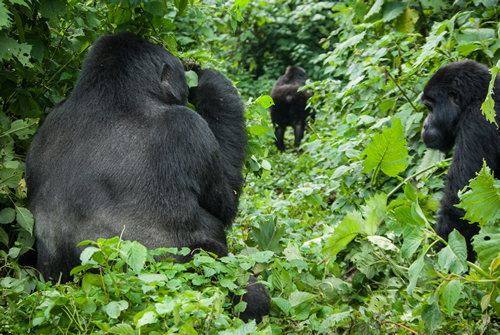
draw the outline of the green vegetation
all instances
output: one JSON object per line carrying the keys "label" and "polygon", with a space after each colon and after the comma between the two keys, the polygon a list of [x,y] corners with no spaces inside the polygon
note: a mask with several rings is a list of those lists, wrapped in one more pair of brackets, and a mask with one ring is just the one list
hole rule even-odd
{"label": "green vegetation", "polygon": [[[496,0],[447,2],[440,0],[399,1],[381,0],[316,1],[312,0],[236,1],[138,0],[4,0],[0,2],[0,297],[0,333],[73,334],[251,334],[499,334],[500,290],[500,237],[499,184],[486,165],[460,197],[468,219],[483,227],[473,244],[479,256],[476,264],[466,262],[465,239],[455,231],[444,249],[436,253],[433,246],[441,240],[432,230],[449,160],[438,152],[426,150],[419,136],[426,110],[418,101],[424,84],[440,66],[462,59],[473,59],[492,66],[500,61],[500,10]],[[34,269],[19,266],[19,257],[34,246],[33,219],[26,207],[24,157],[32,137],[50,109],[72,91],[88,48],[100,34],[128,30],[163,45],[179,57],[222,70],[235,82],[248,106],[249,140],[245,190],[240,202],[240,213],[228,237],[232,256],[217,260],[202,252],[192,262],[193,272],[183,272],[187,265],[155,262],[153,256],[176,251],[164,249],[148,251],[138,243],[116,239],[93,241],[82,256],[83,266],[76,269],[75,283],[62,285],[37,281]],[[280,154],[275,148],[268,114],[269,94],[275,80],[284,73],[287,65],[301,65],[312,79],[309,89],[315,93],[309,104],[318,112],[299,149]],[[243,280],[250,270],[266,285],[273,301],[271,317],[258,325],[233,318],[226,294],[237,289],[233,281]],[[91,267],[101,268],[101,275],[80,272]],[[487,100],[483,109],[491,120],[491,100]],[[246,306],[238,304],[235,314]]]}

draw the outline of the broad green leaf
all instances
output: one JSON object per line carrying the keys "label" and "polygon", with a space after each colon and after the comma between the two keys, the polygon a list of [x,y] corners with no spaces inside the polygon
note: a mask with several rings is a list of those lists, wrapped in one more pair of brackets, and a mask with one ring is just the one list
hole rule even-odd
{"label": "broad green leaf", "polygon": [[9,169],[3,168],[3,170],[0,166],[0,184],[3,184],[8,187],[13,188],[17,187],[21,181],[22,177],[22,171],[15,169]]}
{"label": "broad green leaf", "polygon": [[[439,163],[445,159],[445,154],[438,150],[430,149],[426,149],[422,162],[417,169],[417,171],[421,171],[426,170],[426,169],[436,165],[438,163]],[[424,173],[419,174],[416,178],[417,180],[421,180],[422,178],[430,175],[438,169],[438,167],[429,170]]]}
{"label": "broad green leaf", "polygon": [[254,125],[248,128],[248,130],[251,135],[262,135],[268,133],[269,131],[273,131],[271,129],[265,126],[261,125]]}
{"label": "broad green leaf", "polygon": [[441,311],[437,302],[430,305],[425,306],[422,312],[422,313],[421,317],[425,324],[425,328],[429,330],[429,333],[433,333],[434,331],[438,329],[441,324],[442,320]]}
{"label": "broad green leaf", "polygon": [[464,219],[468,220],[471,222],[478,222],[480,226],[490,223],[496,222],[500,216],[500,185],[497,185],[489,167],[487,166],[485,161],[483,161],[483,166],[481,170],[474,179],[472,179],[468,187],[465,187],[464,190],[459,191],[458,196],[461,201],[456,207],[463,208],[466,212]]}
{"label": "broad green leaf", "polygon": [[[160,1],[145,1],[144,4],[145,11],[149,13],[154,15],[161,16],[165,15],[165,11]],[[180,1],[176,0],[181,6]],[[182,9],[176,6],[180,11]]]}
{"label": "broad green leaf", "polygon": [[419,17],[418,11],[414,9],[407,7],[403,12],[403,14],[399,16],[397,20],[395,25],[396,31],[403,33],[413,33],[415,30],[415,23],[418,21]]}
{"label": "broad green leaf", "polygon": [[110,328],[108,332],[109,334],[122,335],[134,335],[135,333],[133,329],[130,325],[122,323],[121,323]]}
{"label": "broad green leaf", "polygon": [[182,15],[187,7],[188,4],[188,0],[175,0],[174,2],[175,6],[179,11],[179,15]]}
{"label": "broad green leaf", "polygon": [[404,238],[403,244],[401,248],[401,256],[406,259],[406,258],[410,258],[419,247],[424,239],[424,237],[418,234],[414,233],[409,235]]}
{"label": "broad green leaf", "polygon": [[147,324],[151,324],[157,322],[157,319],[158,317],[156,313],[152,311],[146,311],[138,321],[137,319],[136,326],[139,328]]}
{"label": "broad green leaf", "polygon": [[373,245],[378,247],[383,250],[396,251],[398,253],[399,249],[396,245],[392,243],[392,241],[385,237],[381,236],[368,236],[367,238]]}
{"label": "broad green leaf", "polygon": [[413,292],[416,286],[418,278],[420,275],[422,271],[424,264],[424,257],[426,252],[426,248],[425,248],[420,251],[420,252],[417,258],[411,265],[408,271],[410,282],[407,288],[407,293],[411,295]]}
{"label": "broad green leaf", "polygon": [[284,249],[278,244],[285,231],[285,227],[279,228],[275,225],[273,217],[272,217],[266,222],[263,221],[259,223],[259,227],[252,227],[252,234],[254,238],[258,245],[258,249],[262,251],[270,250],[279,253]]}
{"label": "broad green leaf", "polygon": [[265,108],[269,108],[270,106],[274,105],[274,102],[270,95],[261,95],[255,102],[256,104],[260,104],[261,105]]}
{"label": "broad green leaf", "polygon": [[198,85],[198,76],[195,71],[189,70],[191,71],[186,71],[185,73],[187,81],[188,87],[197,87]]}
{"label": "broad green leaf", "polygon": [[327,334],[331,333],[332,328],[339,323],[349,319],[352,316],[353,310],[345,312],[337,313],[328,316],[321,324],[319,328],[319,334]]}
{"label": "broad green leaf", "polygon": [[283,252],[283,253],[288,261],[290,262],[295,259],[299,259],[302,260],[303,258],[297,245],[297,244],[290,241],[288,245]]}
{"label": "broad green leaf", "polygon": [[125,262],[132,268],[136,274],[140,273],[144,267],[145,262],[147,257],[147,249],[137,241],[133,241],[132,243],[123,245],[122,248],[126,253]]}
{"label": "broad green leaf", "polygon": [[383,16],[382,21],[387,22],[391,21],[395,18],[399,16],[404,12],[408,5],[408,3],[404,2],[388,2],[384,4],[383,9]]}
{"label": "broad green leaf", "polygon": [[348,212],[346,216],[339,225],[335,228],[333,233],[327,241],[325,246],[323,250],[322,249],[322,254],[327,254],[330,256],[334,256],[350,243],[356,236],[362,232],[362,226],[360,223],[364,221],[360,213],[358,212]]}
{"label": "broad green leaf", "polygon": [[9,16],[8,14],[9,12],[3,2],[0,2],[0,27],[5,26],[9,26],[11,21]]}
{"label": "broad green leaf", "polygon": [[290,295],[289,299],[288,299],[292,307],[295,307],[303,303],[313,301],[317,296],[317,295],[305,292],[296,291],[291,294]]}
{"label": "broad green leaf", "polygon": [[24,229],[31,234],[33,233],[34,219],[31,213],[28,209],[21,207],[17,207],[16,205],[16,219],[18,224]]}
{"label": "broad green leaf", "polygon": [[467,271],[467,266],[466,262],[467,254],[467,248],[466,244],[465,239],[455,228],[449,235],[448,240],[448,246],[442,249],[438,254],[438,263],[441,268],[445,270],[459,274],[461,274]]}
{"label": "broad green leaf", "polygon": [[461,291],[461,285],[459,280],[452,280],[446,285],[442,291],[442,299],[448,311],[448,315],[452,316],[454,306],[455,306],[459,299]]}
{"label": "broad green leaf", "polygon": [[370,9],[370,11],[365,15],[364,19],[366,20],[376,14],[380,12],[384,3],[384,0],[376,0],[376,1]]}
{"label": "broad green leaf", "polygon": [[[337,45],[334,51],[335,54],[339,54],[343,53],[345,49],[352,47],[356,45],[362,41],[365,36],[366,32],[365,32],[358,34],[351,37],[347,40]],[[376,0],[379,1],[381,0]]]}
{"label": "broad green leaf", "polygon": [[67,2],[63,0],[46,0],[41,2],[41,8],[40,6],[41,14],[43,17],[51,19],[54,23],[57,23],[60,19],[65,14]]}
{"label": "broad green leaf", "polygon": [[272,299],[281,310],[287,314],[291,311],[292,307],[292,306],[289,301],[282,298],[276,297],[277,298],[272,298]]}
{"label": "broad green leaf", "polygon": [[142,274],[138,276],[138,278],[146,283],[163,282],[167,282],[168,280],[168,278],[163,274]]}
{"label": "broad green leaf", "polygon": [[381,169],[387,176],[394,177],[406,169],[408,157],[408,151],[406,147],[401,120],[398,118],[393,118],[393,123],[392,128],[385,127],[382,134],[376,134],[368,144],[363,152],[367,156],[363,164],[364,166],[363,173],[368,173],[375,169]]}
{"label": "broad green leaf", "polygon": [[6,224],[11,223],[15,220],[16,214],[16,213],[15,209],[11,208],[4,208],[4,209],[0,211],[0,224]]}
{"label": "broad green leaf", "polygon": [[121,311],[128,309],[129,305],[127,301],[122,300],[120,301],[113,301],[108,304],[103,308],[106,312],[110,318],[118,318],[118,315],[119,317]]}
{"label": "broad green leaf", "polygon": [[497,66],[493,66],[489,71],[490,71],[492,77],[490,81],[487,95],[485,100],[481,106],[482,113],[490,123],[494,123],[497,127],[499,127],[495,119],[496,113],[494,107],[495,107],[495,103],[492,97],[495,81],[500,70]]}
{"label": "broad green leaf", "polygon": [[500,241],[500,226],[496,225],[487,225],[482,227],[478,235],[474,236],[473,239],[472,244],[477,254],[477,261],[482,269],[488,269],[492,262],[500,253],[500,243],[497,242]]}
{"label": "broad green leaf", "polygon": [[367,218],[366,223],[363,231],[369,235],[374,235],[377,231],[379,224],[385,217],[387,213],[387,195],[384,193],[377,193],[373,198],[371,195],[365,205],[361,207],[362,212],[364,217]]}

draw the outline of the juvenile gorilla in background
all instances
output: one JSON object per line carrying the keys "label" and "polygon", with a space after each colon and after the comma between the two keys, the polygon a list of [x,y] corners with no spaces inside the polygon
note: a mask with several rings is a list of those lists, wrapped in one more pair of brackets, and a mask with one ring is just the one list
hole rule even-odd
{"label": "juvenile gorilla in background", "polygon": [[[303,137],[306,119],[310,113],[310,109],[306,108],[307,100],[313,95],[305,90],[298,92],[297,90],[304,85],[308,78],[304,69],[296,66],[289,67],[284,75],[279,77],[274,86],[271,95],[274,101],[274,105],[270,107],[270,112],[272,121],[275,126],[276,146],[282,153],[285,149],[284,140],[284,134],[287,126],[291,126],[294,130],[295,141],[293,146],[298,147]],[[314,113],[310,116],[314,117]]]}
{"label": "juvenile gorilla in background", "polygon": [[[218,71],[198,70],[199,84],[195,91],[198,114],[187,107],[187,86],[183,65],[175,56],[160,46],[149,43],[131,33],[125,32],[101,37],[96,41],[84,63],[80,77],[70,97],[51,112],[32,142],[26,161],[29,208],[34,215],[39,269],[46,279],[57,280],[62,272],[62,282],[68,282],[70,270],[80,264],[79,257],[82,248],[75,247],[80,241],[119,236],[125,226],[123,238],[138,241],[149,248],[176,247],[202,248],[221,257],[228,254],[225,228],[230,227],[236,214],[243,181],[242,171],[246,142],[244,108],[232,83]],[[247,287],[248,292],[243,298],[248,304],[246,311],[239,316],[244,320],[253,319],[259,320],[270,311],[270,298],[262,284],[254,284]]]}
{"label": "juvenile gorilla in background", "polygon": [[[453,229],[457,229],[466,239],[468,252],[468,260],[474,261],[475,255],[471,243],[471,238],[479,232],[478,224],[471,224],[465,220],[461,219],[465,214],[465,210],[453,206],[460,202],[457,194],[459,190],[463,189],[482,167],[483,158],[496,176],[500,176],[500,132],[495,125],[488,122],[482,114],[480,108],[486,97],[491,76],[487,67],[476,62],[468,60],[449,64],[439,69],[424,87],[422,102],[429,110],[428,115],[424,122],[422,133],[422,139],[427,147],[445,152],[449,151],[455,146],[452,163],[449,171],[436,227],[437,234],[446,240]],[[493,97],[495,101],[496,121],[500,124],[500,82],[498,76],[495,81],[495,89]]]}

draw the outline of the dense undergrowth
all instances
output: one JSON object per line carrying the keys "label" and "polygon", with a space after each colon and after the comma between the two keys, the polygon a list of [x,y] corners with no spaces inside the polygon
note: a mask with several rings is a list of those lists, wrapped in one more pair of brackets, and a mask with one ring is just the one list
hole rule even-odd
{"label": "dense undergrowth", "polygon": [[[247,334],[498,334],[500,246],[500,228],[495,226],[500,206],[499,186],[486,166],[462,196],[462,206],[483,229],[473,243],[479,257],[475,264],[466,262],[466,244],[460,233],[451,233],[447,246],[437,253],[433,246],[441,240],[432,230],[449,161],[443,154],[425,149],[419,135],[426,112],[418,100],[424,84],[441,65],[467,58],[493,66],[500,58],[498,1],[457,1],[452,4],[439,0],[403,1],[269,1],[265,2],[171,1],[121,1],[5,0],[0,3],[1,108],[0,115],[0,333],[81,334],[200,334],[204,333]],[[250,138],[246,168],[246,187],[241,199],[239,214],[228,237],[232,256],[217,260],[202,252],[190,265],[195,271],[185,272],[186,265],[155,261],[154,255],[164,255],[168,250],[148,251],[138,243],[114,239],[89,242],[73,284],[61,285],[35,280],[35,269],[20,266],[19,258],[34,245],[32,217],[26,208],[26,189],[23,177],[25,152],[34,133],[50,109],[71,92],[88,47],[100,34],[129,29],[166,47],[180,57],[223,70],[234,81],[248,104],[247,120]],[[309,89],[315,93],[309,104],[318,112],[299,149],[292,148],[289,132],[286,153],[276,151],[267,110],[272,83],[291,65],[302,65],[312,79]],[[246,323],[232,317],[245,307],[243,303],[233,309],[225,297],[229,290],[238,293],[234,280],[242,282],[251,271],[266,285],[273,301],[271,315],[260,324]],[[78,272],[90,267],[101,268],[101,274]]]}

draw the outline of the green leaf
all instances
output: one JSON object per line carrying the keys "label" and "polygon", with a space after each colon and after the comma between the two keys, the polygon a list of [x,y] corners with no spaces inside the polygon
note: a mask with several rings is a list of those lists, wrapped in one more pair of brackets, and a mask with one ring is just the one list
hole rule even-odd
{"label": "green leaf", "polygon": [[500,226],[496,225],[487,225],[482,227],[478,235],[474,236],[472,243],[473,247],[477,254],[477,261],[482,269],[488,269],[490,265],[494,258],[498,257],[500,253],[500,243],[497,242],[500,241]]}
{"label": "green leaf", "polygon": [[185,73],[187,81],[188,87],[197,87],[198,85],[198,76],[195,71],[189,70],[191,71],[186,71]]}
{"label": "green leaf", "polygon": [[481,106],[482,113],[490,123],[494,123],[497,127],[499,127],[495,119],[496,113],[494,107],[495,107],[495,103],[492,97],[495,81],[498,74],[500,70],[497,66],[493,66],[489,71],[490,71],[492,77],[490,81],[487,95],[485,100]]}
{"label": "green leaf", "polygon": [[16,188],[19,184],[21,182],[22,176],[22,171],[15,169],[11,169],[3,168],[3,170],[0,166],[0,184],[3,184],[8,187],[12,188]]}
{"label": "green leaf", "polygon": [[65,14],[66,10],[66,5],[67,5],[66,1],[60,0],[43,0],[45,1],[41,1],[41,8],[40,8],[42,16],[50,19],[55,23],[59,22],[60,18]]}
{"label": "green leaf", "polygon": [[149,284],[157,282],[167,282],[168,280],[168,278],[163,274],[142,274],[137,277],[144,282]]}
{"label": "green leaf", "polygon": [[438,254],[438,263],[441,268],[455,273],[457,274],[461,274],[467,271],[466,258],[467,260],[467,248],[466,244],[465,239],[455,228],[449,235],[448,240],[448,246],[442,249]]}
{"label": "green leaf", "polygon": [[9,60],[13,57],[17,58],[24,66],[29,67],[33,67],[32,63],[29,62],[31,49],[31,45],[24,43],[20,44],[15,40],[11,38],[7,37],[7,35],[2,31],[0,31],[0,60]]}
{"label": "green leaf", "polygon": [[108,330],[108,333],[112,334],[121,335],[134,335],[135,333],[133,329],[130,325],[122,323],[123,324],[119,324],[112,327]]}
{"label": "green leaf", "polygon": [[261,106],[265,108],[269,108],[270,106],[274,105],[274,102],[270,95],[261,95],[255,102],[256,104],[260,104]]}
{"label": "green leaf", "polygon": [[407,293],[411,295],[413,292],[416,286],[418,278],[420,275],[422,271],[424,264],[424,256],[426,252],[426,248],[425,248],[420,251],[420,252],[417,259],[412,263],[408,271],[409,279],[410,277],[410,282],[407,288]]}
{"label": "green leaf", "polygon": [[430,305],[425,306],[421,316],[425,324],[425,329],[429,329],[431,331],[428,333],[433,333],[434,330],[438,329],[440,324],[442,323],[442,319],[441,312],[439,308],[439,306],[437,302]]}
{"label": "green leaf", "polygon": [[16,214],[16,213],[15,209],[11,208],[5,208],[1,211],[0,212],[0,224],[6,224],[11,223],[15,220]]}
{"label": "green leaf", "polygon": [[335,228],[333,233],[330,237],[326,242],[324,249],[322,250],[322,254],[327,254],[331,256],[334,256],[350,243],[356,236],[362,232],[362,227],[360,223],[364,221],[360,213],[358,212],[347,212],[346,216],[339,225]]}
{"label": "green leaf", "polygon": [[126,253],[125,261],[134,271],[137,275],[143,270],[146,260],[147,256],[147,248],[142,245],[136,241],[131,242],[133,243],[122,245],[122,248]]}
{"label": "green leaf", "polygon": [[426,44],[422,47],[422,51],[412,68],[416,68],[425,63],[428,59],[437,54],[437,50],[436,50],[438,46],[441,42],[445,41],[444,37],[447,33],[447,31],[444,31],[437,36],[433,30],[426,40]]}
{"label": "green leaf", "polygon": [[406,33],[406,34],[413,33],[415,30],[415,23],[418,21],[419,17],[418,11],[414,9],[409,8],[405,8],[402,15],[400,15],[396,21],[395,26],[397,32]]}
{"label": "green leaf", "polygon": [[16,205],[16,219],[19,225],[24,229],[31,234],[33,233],[34,220],[32,215],[30,211],[28,209],[21,207],[17,207]]}
{"label": "green leaf", "polygon": [[384,3],[384,0],[376,0],[376,1],[370,9],[370,11],[365,15],[364,20],[366,20],[376,14],[381,12],[382,7]]}
{"label": "green leaf", "polygon": [[296,291],[291,294],[290,293],[289,301],[292,307],[295,307],[303,303],[313,301],[318,295],[313,294],[305,292]]}
{"label": "green leaf", "polygon": [[285,231],[285,227],[279,228],[275,225],[273,217],[269,217],[271,218],[266,222],[260,222],[258,227],[252,227],[252,234],[255,240],[258,245],[258,249],[262,251],[268,250],[273,251],[280,254],[283,249],[279,244],[279,242]]}
{"label": "green leaf", "polygon": [[406,147],[401,120],[398,118],[393,118],[393,123],[392,128],[385,127],[382,134],[376,134],[372,139],[363,152],[367,156],[363,164],[364,166],[363,173],[368,173],[375,169],[381,169],[387,176],[394,177],[406,169],[408,157],[408,151]]}
{"label": "green leaf", "polygon": [[446,285],[442,291],[442,300],[448,311],[448,314],[450,317],[453,313],[453,309],[459,299],[461,291],[461,285],[459,280],[452,280]]}
{"label": "green leaf", "polygon": [[403,244],[401,248],[401,256],[406,259],[406,258],[410,258],[419,247],[422,242],[424,239],[424,237],[419,235],[419,234],[414,233],[409,235],[404,238]]}
{"label": "green leaf", "polygon": [[267,133],[271,131],[271,132],[273,131],[269,128],[265,126],[261,125],[254,125],[248,128],[248,130],[251,135],[262,135]]}
{"label": "green leaf", "polygon": [[186,8],[188,4],[188,0],[175,0],[174,3],[175,7],[179,10],[179,15],[182,15]]}
{"label": "green leaf", "polygon": [[295,259],[303,260],[303,258],[298,247],[296,243],[294,243],[291,241],[290,240],[287,247],[283,252],[288,262],[290,262]]}
{"label": "green leaf", "polygon": [[127,302],[123,300],[117,302],[113,301],[108,304],[103,308],[106,312],[110,318],[114,318],[115,320],[119,316],[121,311],[126,310],[129,306],[128,302]]}
{"label": "green leaf", "polygon": [[8,247],[9,245],[9,237],[7,233],[6,233],[4,229],[0,228],[0,243],[1,243]]}
{"label": "green leaf", "polygon": [[0,2],[0,27],[5,26],[9,26],[11,22],[10,18],[8,14],[9,12],[3,2]]}
{"label": "green leaf", "polygon": [[156,313],[152,311],[147,311],[141,316],[139,320],[137,320],[136,325],[139,328],[147,324],[157,323],[156,322],[158,317]]}
{"label": "green leaf", "polygon": [[464,219],[468,220],[471,222],[478,222],[480,226],[498,221],[500,217],[500,185],[497,185],[490,169],[483,159],[483,166],[481,170],[474,179],[472,179],[468,187],[465,187],[464,190],[459,191],[458,196],[461,201],[456,207],[463,208],[466,212]]}
{"label": "green leaf", "polygon": [[374,197],[370,196],[369,199],[364,206],[361,207],[362,212],[364,217],[367,218],[366,223],[364,227],[364,232],[369,235],[373,235],[377,232],[379,224],[385,217],[387,213],[387,195],[383,193],[377,193]]}
{"label": "green leaf", "polygon": [[395,18],[399,16],[404,12],[408,5],[408,3],[404,2],[388,2],[384,4],[383,9],[383,16],[382,21],[387,22],[391,21]]}
{"label": "green leaf", "polygon": [[272,299],[281,310],[287,314],[291,311],[292,307],[292,306],[289,301],[282,298],[276,297],[277,298],[272,298]]}
{"label": "green leaf", "polygon": [[[144,5],[145,11],[154,15],[161,16],[165,15],[165,11],[160,1],[144,1]],[[177,8],[181,9],[178,7],[177,7]],[[175,1],[178,2],[180,1]]]}

